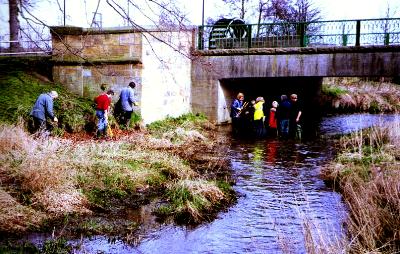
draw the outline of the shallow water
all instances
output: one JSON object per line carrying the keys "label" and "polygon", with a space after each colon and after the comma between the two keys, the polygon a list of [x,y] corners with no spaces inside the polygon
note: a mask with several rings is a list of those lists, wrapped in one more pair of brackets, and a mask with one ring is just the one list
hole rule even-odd
{"label": "shallow water", "polygon": [[341,196],[327,187],[319,177],[321,167],[333,157],[334,152],[329,140],[329,136],[345,133],[385,121],[391,121],[396,117],[392,115],[383,116],[363,114],[327,117],[322,119],[318,131],[322,137],[302,142],[282,141],[271,139],[257,141],[233,139],[230,147],[229,156],[237,181],[234,187],[240,196],[237,203],[228,210],[219,214],[218,218],[211,222],[194,228],[189,228],[172,225],[162,225],[152,222],[143,235],[137,237],[135,244],[128,245],[120,241],[111,242],[105,237],[99,236],[81,240],[71,241],[71,243],[80,243],[82,247],[77,253],[306,253],[306,239],[312,239],[315,246],[327,250],[331,248],[340,249],[340,241],[345,235],[343,224],[346,217],[346,210],[341,200]]}

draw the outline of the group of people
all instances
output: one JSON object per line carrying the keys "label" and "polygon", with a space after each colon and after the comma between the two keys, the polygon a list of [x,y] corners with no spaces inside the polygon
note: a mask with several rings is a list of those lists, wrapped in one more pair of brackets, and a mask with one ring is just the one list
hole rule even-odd
{"label": "group of people", "polygon": [[[55,90],[51,92],[40,94],[35,103],[30,113],[33,121],[31,128],[30,127],[32,133],[50,133],[52,129],[53,123],[57,123],[58,120],[54,113],[53,106],[53,101],[58,98],[58,94]],[[129,128],[134,106],[137,106],[137,102],[135,99],[135,94],[134,89],[136,86],[135,82],[130,82],[127,87],[124,87],[121,91],[118,102],[115,104],[114,111],[114,115],[117,121],[122,128]],[[107,130],[109,126],[108,119],[112,98],[114,94],[114,90],[110,89],[107,90],[107,85],[103,84],[100,87],[103,92],[94,99],[96,106],[97,128],[96,137],[99,138],[107,136]]]}
{"label": "group of people", "polygon": [[244,102],[244,93],[239,93],[231,105],[231,113],[230,115],[232,120],[233,134],[238,135],[253,135],[258,138],[261,138],[266,136],[286,138],[294,138],[301,139],[302,130],[300,120],[301,122],[302,109],[297,100],[298,98],[297,94],[291,94],[289,98],[285,95],[281,95],[280,102],[273,100],[268,108],[263,97],[257,97],[256,99],[249,102]]}

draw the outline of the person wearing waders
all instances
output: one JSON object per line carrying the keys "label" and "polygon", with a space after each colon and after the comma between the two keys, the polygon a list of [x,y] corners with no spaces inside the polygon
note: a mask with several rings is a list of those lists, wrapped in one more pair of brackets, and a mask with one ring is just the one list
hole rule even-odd
{"label": "person wearing waders", "polygon": [[301,121],[302,109],[302,108],[299,102],[298,103],[298,98],[297,94],[291,94],[290,97],[291,108],[290,109],[289,130],[289,136],[292,138],[301,139],[302,135]]}
{"label": "person wearing waders", "polygon": [[240,133],[243,128],[241,118],[241,113],[243,109],[244,101],[244,94],[242,93],[238,93],[236,99],[234,99],[231,105],[231,110],[230,114],[232,121],[232,133],[235,135],[240,134]]}
{"label": "person wearing waders", "polygon": [[277,122],[276,113],[278,106],[279,106],[277,101],[273,101],[272,103],[272,107],[270,109],[269,114],[269,118],[268,123],[269,131],[268,129],[269,136],[273,137],[277,137],[278,136],[277,125],[278,127]]}
{"label": "person wearing waders", "polygon": [[289,138],[289,120],[290,116],[291,104],[287,97],[287,95],[281,95],[281,102],[278,108],[277,107],[276,116],[278,125],[278,129],[279,137],[285,139]]}
{"label": "person wearing waders", "polygon": [[263,97],[257,97],[255,102],[256,102],[254,106],[255,111],[254,112],[254,121],[255,135],[257,138],[261,138],[265,136],[265,128],[264,124],[265,118],[263,108],[264,101],[265,102]]}

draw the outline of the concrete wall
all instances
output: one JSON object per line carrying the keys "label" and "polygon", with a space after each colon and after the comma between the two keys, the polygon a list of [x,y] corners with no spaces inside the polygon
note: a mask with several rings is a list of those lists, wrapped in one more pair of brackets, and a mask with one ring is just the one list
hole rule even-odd
{"label": "concrete wall", "polygon": [[190,98],[191,82],[190,78],[191,62],[189,58],[189,52],[193,45],[193,31],[156,31],[144,33],[124,28],[100,30],[75,27],[54,27],[52,31],[53,49],[53,77],[55,81],[63,84],[72,91],[79,95],[92,98],[101,93],[100,84],[104,83],[117,92],[112,101],[117,101],[121,89],[133,80],[137,85],[135,91],[140,104],[136,109],[142,116],[145,124],[171,116],[177,116],[191,111]]}
{"label": "concrete wall", "polygon": [[[191,112],[191,84],[190,73],[191,69],[190,50],[192,46],[192,32],[181,32],[172,33],[168,32],[159,32],[145,33],[143,41],[142,62],[143,60],[142,79],[142,113],[145,123],[149,123],[154,121],[163,119],[167,116],[176,117]],[[162,41],[168,42],[168,45]]]}

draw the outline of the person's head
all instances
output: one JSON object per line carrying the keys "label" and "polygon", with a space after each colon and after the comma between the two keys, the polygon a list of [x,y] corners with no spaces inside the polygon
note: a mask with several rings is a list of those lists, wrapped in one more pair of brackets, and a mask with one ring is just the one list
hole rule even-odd
{"label": "person's head", "polygon": [[107,91],[106,90],[108,86],[108,85],[104,83],[100,85],[100,89],[103,91]]}
{"label": "person's head", "polygon": [[56,91],[52,91],[49,93],[50,95],[53,99],[57,99],[58,97],[58,93]]}
{"label": "person's head", "polygon": [[279,104],[278,103],[277,101],[273,101],[272,103],[272,107],[277,108]]}
{"label": "person's head", "polygon": [[109,89],[106,93],[107,95],[112,96],[114,95],[114,91],[111,89]]}
{"label": "person's head", "polygon": [[297,97],[298,99],[297,94],[291,94],[290,97],[291,101],[297,101]]}
{"label": "person's head", "polygon": [[287,95],[281,95],[281,101],[283,101],[287,100]]}
{"label": "person's head", "polygon": [[243,101],[244,99],[244,94],[242,93],[238,93],[237,98],[239,100]]}
{"label": "person's head", "polygon": [[256,99],[256,103],[260,102],[264,102],[264,98],[262,97],[257,97]]}
{"label": "person's head", "polygon": [[135,82],[132,81],[127,85],[133,89],[137,86],[136,85]]}

